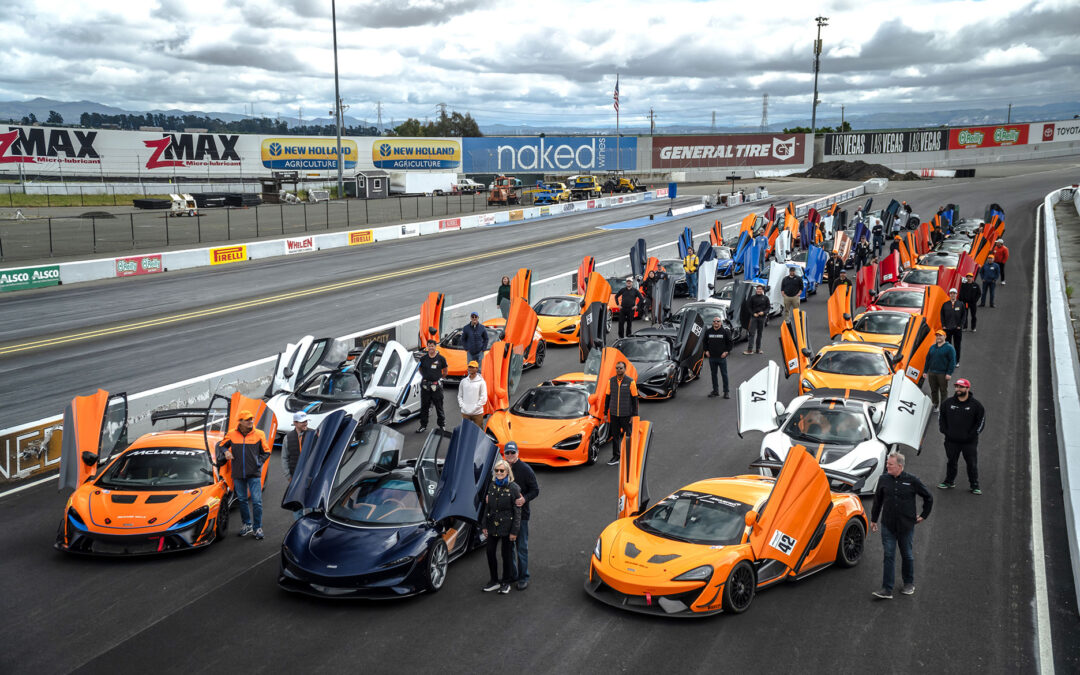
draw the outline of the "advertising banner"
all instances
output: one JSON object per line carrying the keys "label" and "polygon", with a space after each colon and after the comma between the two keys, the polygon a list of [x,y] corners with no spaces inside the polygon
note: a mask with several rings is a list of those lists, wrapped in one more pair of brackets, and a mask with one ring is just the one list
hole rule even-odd
{"label": "advertising banner", "polygon": [[480,214],[478,218],[480,226],[488,226],[496,224],[496,219],[494,214]]}
{"label": "advertising banner", "polygon": [[1029,136],[1029,143],[1039,143],[1073,141],[1080,141],[1080,118],[1066,121],[1034,123],[1030,125]]}
{"label": "advertising banner", "polygon": [[461,147],[457,140],[445,140],[403,138],[399,139],[380,139],[372,145],[372,160],[374,167],[386,170],[450,170],[458,168],[461,164]]}
{"label": "advertising banner", "polygon": [[[261,140],[260,157],[263,167],[273,170],[314,170],[337,171],[337,138],[321,137],[270,137]],[[343,169],[357,169],[358,150],[355,141],[342,138]]]}
{"label": "advertising banner", "polygon": [[482,173],[487,172],[502,173],[525,172],[548,173],[600,172],[617,169],[637,170],[637,139],[633,137],[616,138],[608,136],[590,137],[499,137],[463,138],[463,170],[468,173],[475,172]]}
{"label": "advertising banner", "polygon": [[57,469],[60,461],[62,434],[62,418],[58,417],[36,423],[6,430],[0,436],[0,445],[3,453],[0,457],[0,479],[7,481],[21,479]]}
{"label": "advertising banner", "polygon": [[1027,144],[1028,138],[1029,124],[1011,125],[955,128],[950,130],[949,143],[949,150],[989,147],[995,147]]}
{"label": "advertising banner", "polygon": [[806,162],[807,150],[806,134],[747,134],[739,135],[679,136],[653,137],[652,168],[697,168],[774,165],[801,165]]}
{"label": "advertising banner", "polygon": [[313,235],[302,238],[290,238],[285,240],[285,253],[288,255],[299,253],[311,252],[315,250]]}
{"label": "advertising banner", "polygon": [[210,249],[210,264],[214,265],[238,262],[247,260],[247,256],[246,245],[235,245],[231,246],[219,247]]}
{"label": "advertising banner", "polygon": [[16,269],[0,270],[0,292],[15,291],[59,285],[60,281],[59,265],[48,265]]}
{"label": "advertising banner", "polygon": [[461,218],[455,218],[453,219],[448,219],[440,220],[438,224],[438,228],[440,231],[449,230],[456,230],[461,228]]}
{"label": "advertising banner", "polygon": [[120,258],[115,259],[116,271],[116,276],[121,277],[159,273],[164,271],[162,257],[159,253],[152,255],[148,255]]}
{"label": "advertising banner", "polygon": [[824,152],[825,156],[852,156],[872,154],[909,153],[940,151],[948,149],[948,129],[935,129],[933,130],[920,130],[885,132],[834,133],[825,135]]}
{"label": "advertising banner", "polygon": [[365,230],[350,231],[348,234],[349,237],[348,242],[349,245],[359,245],[373,243],[374,239],[373,230],[369,229]]}
{"label": "advertising banner", "polygon": [[509,221],[520,221],[524,219],[524,210],[510,210],[509,213]]}

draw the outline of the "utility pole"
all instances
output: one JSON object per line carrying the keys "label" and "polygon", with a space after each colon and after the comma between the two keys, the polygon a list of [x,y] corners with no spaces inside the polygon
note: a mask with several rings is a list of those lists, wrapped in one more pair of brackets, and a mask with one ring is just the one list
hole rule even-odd
{"label": "utility pole", "polygon": [[760,126],[760,132],[765,133],[767,130],[769,124],[768,119],[768,93],[763,93],[762,116]]}
{"label": "utility pole", "polygon": [[655,115],[652,107],[650,107],[650,111],[648,116],[650,121],[650,136],[654,135],[655,129]]}
{"label": "utility pole", "polygon": [[1011,112],[1012,104],[1011,101],[1008,105],[1007,122],[1007,124],[1011,123]]}
{"label": "utility pole", "polygon": [[841,126],[839,130],[841,132],[845,131],[845,105],[841,104],[842,119]]}
{"label": "utility pole", "polygon": [[818,77],[820,69],[820,56],[822,49],[821,32],[821,28],[827,25],[828,17],[819,16],[815,18],[817,25],[817,38],[814,43],[814,84],[812,114],[811,133],[816,135],[816,110],[818,103]]}
{"label": "utility pole", "polygon": [[342,132],[342,118],[338,63],[336,24],[336,0],[332,0],[332,20],[334,63],[335,105],[335,110],[337,145],[337,195],[340,200],[344,197],[342,144],[341,140]]}
{"label": "utility pole", "polygon": [[714,133],[716,129],[716,111],[712,111],[712,118],[711,129]]}
{"label": "utility pole", "polygon": [[382,123],[382,107],[381,102],[377,102],[377,126],[379,135],[381,135],[383,126]]}
{"label": "utility pole", "polygon": [[447,116],[447,103],[440,103],[436,105],[439,110],[440,115],[440,119],[445,119]]}
{"label": "utility pole", "polygon": [[303,121],[302,106],[301,106],[299,107],[298,108],[298,127],[302,129],[303,127]]}

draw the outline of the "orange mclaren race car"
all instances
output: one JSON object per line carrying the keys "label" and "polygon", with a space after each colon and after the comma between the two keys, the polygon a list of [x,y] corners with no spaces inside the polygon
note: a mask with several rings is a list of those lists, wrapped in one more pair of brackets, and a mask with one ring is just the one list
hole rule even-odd
{"label": "orange mclaren race car", "polygon": [[852,294],[851,286],[838,286],[828,302],[828,317],[830,337],[846,342],[868,342],[898,348],[908,323],[913,317],[909,313],[892,310],[878,310],[861,313],[852,318],[851,298]]}
{"label": "orange mclaren race car", "polygon": [[536,302],[533,308],[538,318],[538,329],[543,339],[550,344],[577,344],[581,315],[582,296],[571,294],[545,297]]}
{"label": "orange mclaren race car", "polygon": [[815,354],[810,348],[806,330],[805,313],[797,309],[792,312],[792,322],[784,322],[780,328],[780,342],[786,376],[798,375],[798,393],[802,395],[817,389],[859,390],[888,395],[893,373],[901,369],[916,383],[921,382],[926,353],[932,343],[932,332],[921,314],[910,317],[898,347],[870,343],[842,342],[825,346]]}
{"label": "orange mclaren race car", "polygon": [[[92,555],[141,555],[188,550],[206,546],[226,534],[234,495],[230,467],[215,467],[212,450],[228,429],[235,428],[241,410],[250,411],[266,438],[273,440],[277,421],[265,403],[234,393],[230,399],[215,395],[207,409],[169,409],[152,412],[152,423],[178,419],[196,426],[198,431],[161,431],[148,433],[127,445],[127,394],[114,394],[99,389],[94,395],[76,397],[65,411],[59,489],[73,488],[54,542],[58,550]],[[265,486],[269,462],[262,466],[262,481]]]}
{"label": "orange mclaren race car", "polygon": [[636,421],[620,466],[620,518],[603,530],[591,554],[585,589],[590,595],[614,607],[663,616],[703,616],[721,612],[740,613],[748,609],[757,591],[780,582],[798,579],[836,563],[844,567],[857,566],[863,554],[868,523],[858,496],[830,491],[830,478],[849,484],[852,479],[823,469],[802,445],[793,447],[776,478],[753,475],[706,479],[688,485],[650,506],[644,479],[650,432],[649,422]]}
{"label": "orange mclaren race car", "polygon": [[923,303],[923,288],[911,287],[894,287],[882,291],[873,296],[871,303],[866,309],[871,310],[892,310],[915,314],[920,313]]}
{"label": "orange mclaren race car", "polygon": [[486,434],[501,450],[507,442],[514,441],[519,449],[519,456],[523,461],[557,467],[596,463],[601,444],[608,440],[608,425],[604,409],[604,400],[608,392],[610,379],[615,373],[615,363],[627,361],[628,375],[636,380],[637,374],[624,355],[614,348],[592,351],[586,369],[601,355],[598,373],[591,375],[591,385],[560,380],[543,383],[526,391],[513,406],[493,413],[487,423]]}

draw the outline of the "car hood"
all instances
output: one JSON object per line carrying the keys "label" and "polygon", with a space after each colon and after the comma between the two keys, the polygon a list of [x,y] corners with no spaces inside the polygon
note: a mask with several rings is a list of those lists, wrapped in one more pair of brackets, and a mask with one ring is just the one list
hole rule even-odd
{"label": "car hood", "polygon": [[[883,463],[884,445],[876,440],[872,439],[857,444],[829,443],[818,444],[801,441],[797,441],[818,458],[821,465],[826,468],[847,473],[857,465],[867,459],[880,459]],[[769,448],[779,455],[781,462],[787,457],[787,453],[795,442],[781,430],[765,435],[762,442],[762,455],[765,448]]]}
{"label": "car hood", "polygon": [[620,572],[633,574],[639,582],[663,583],[698,566],[710,563],[721,547],[682,542],[657,536],[646,532],[635,526],[632,518],[624,518],[611,525],[611,531],[604,535],[601,552],[605,565]]}
{"label": "car hood", "polygon": [[634,333],[635,336],[657,336],[676,337],[678,332],[678,326],[674,324],[663,324],[641,329]]}
{"label": "car hood", "polygon": [[652,378],[666,374],[668,370],[674,366],[674,362],[670,360],[656,362],[632,362],[638,373],[638,382],[646,382]]}
{"label": "car hood", "polygon": [[315,401],[297,398],[293,395],[285,394],[279,394],[268,401],[267,405],[273,412],[278,422],[277,430],[279,434],[287,434],[293,430],[293,413],[300,411],[306,411],[309,417],[309,426],[316,430],[324,418],[337,410],[344,410],[348,414],[355,416],[359,419],[366,410],[375,407],[375,402],[370,399],[362,398],[338,401]]}
{"label": "car hood", "polygon": [[179,518],[205,502],[205,488],[178,491],[141,491],[107,490],[88,484],[72,502],[86,523],[100,530],[123,534],[127,532],[154,531],[166,528]]}
{"label": "car hood", "polygon": [[543,447],[549,447],[579,433],[584,433],[587,429],[589,419],[588,415],[579,418],[565,419],[553,419],[526,417],[510,413],[506,419],[509,423],[508,439],[503,439],[500,435],[500,440],[512,440],[521,445]]}
{"label": "car hood", "polygon": [[283,546],[291,555],[297,565],[311,572],[325,577],[346,576],[365,574],[378,570],[387,564],[403,557],[418,555],[425,548],[429,535],[435,532],[425,523],[395,527],[352,527],[327,520],[322,513],[305,516],[295,523],[286,536]]}

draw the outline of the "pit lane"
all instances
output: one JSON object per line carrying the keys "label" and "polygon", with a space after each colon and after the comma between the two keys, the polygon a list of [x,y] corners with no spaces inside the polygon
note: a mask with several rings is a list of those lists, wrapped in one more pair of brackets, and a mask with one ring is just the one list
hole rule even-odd
{"label": "pit lane", "polygon": [[[880,584],[880,543],[872,537],[863,564],[853,570],[830,569],[798,583],[778,586],[758,596],[747,615],[690,622],[669,622],[613,610],[586,597],[581,587],[586,561],[598,534],[616,509],[616,468],[601,465],[566,471],[538,470],[542,493],[533,506],[530,543],[533,586],[500,598],[478,591],[487,574],[482,552],[452,564],[447,585],[439,594],[398,603],[327,603],[283,593],[276,586],[278,544],[291,519],[279,506],[282,488],[276,457],[266,503],[266,541],[231,539],[199,554],[138,561],[88,560],[57,555],[50,547],[64,500],[50,489],[36,488],[1,500],[4,594],[10,608],[0,625],[8,647],[0,658],[2,670],[51,672],[160,669],[171,672],[205,668],[208,663],[243,663],[254,670],[350,668],[376,672],[495,671],[580,672],[605,670],[857,672],[876,667],[894,671],[1033,672],[1034,666],[1026,452],[1026,395],[1034,205],[1074,172],[998,180],[905,185],[883,196],[906,199],[922,214],[949,200],[960,204],[964,215],[978,215],[989,200],[1001,203],[1008,213],[1009,285],[999,289],[997,310],[982,310],[979,333],[965,335],[962,375],[973,379],[974,393],[987,407],[988,423],[981,445],[982,498],[961,491],[935,492],[935,510],[916,536],[917,595],[875,604],[868,593]],[[649,469],[651,493],[657,498],[701,476],[739,474],[756,455],[760,438],[735,436],[734,401],[705,398],[709,384],[696,381],[681,390],[674,401],[642,404],[642,415],[656,424]],[[1052,628],[1061,672],[1076,671],[1080,637],[1072,607],[1060,509],[1054,510],[1052,418],[1038,427],[1044,442],[1044,522],[1050,565]],[[931,428],[921,457],[909,457],[909,469],[929,484],[939,481],[944,462],[940,436]],[[545,366],[524,376],[527,385],[579,367],[575,349],[551,348]],[[823,295],[807,304],[813,346],[826,342]],[[765,364],[763,358],[735,355],[730,362],[733,387]],[[65,359],[63,370],[83,392],[98,385],[93,376]],[[620,251],[642,232],[653,245],[663,240],[651,230],[637,230],[613,246]],[[553,251],[565,271],[586,251]],[[434,281],[425,278],[399,296],[419,299]],[[1043,376],[1039,409],[1052,411],[1048,376]],[[766,358],[777,356],[774,325],[766,334]],[[782,400],[794,395],[794,380],[781,383]],[[491,293],[493,271],[474,285]],[[406,426],[409,447],[415,451],[421,440]],[[693,225],[698,232],[716,215],[707,213]],[[241,325],[231,327],[233,340],[247,335]],[[498,267],[512,271],[519,264],[508,259]],[[300,334],[292,324],[283,339]]]}

